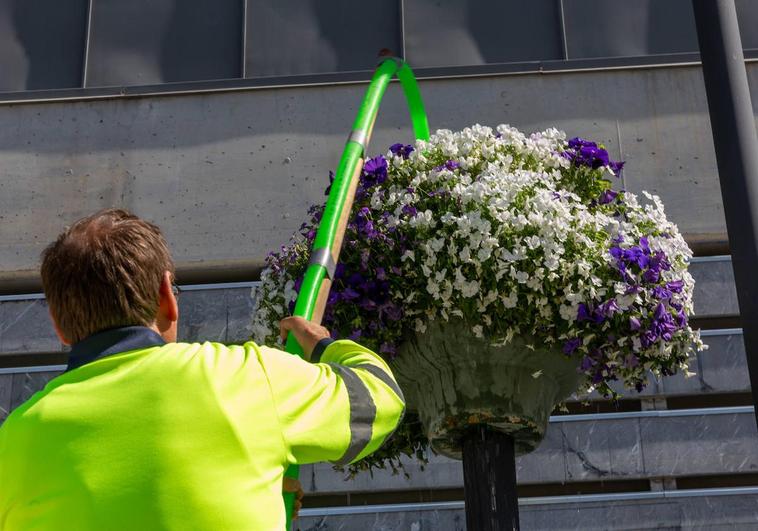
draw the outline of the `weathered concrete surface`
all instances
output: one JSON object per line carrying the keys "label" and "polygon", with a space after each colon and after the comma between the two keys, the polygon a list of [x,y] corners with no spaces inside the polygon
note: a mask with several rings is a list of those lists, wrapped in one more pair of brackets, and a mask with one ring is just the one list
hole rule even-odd
{"label": "weathered concrete surface", "polygon": [[[334,168],[366,85],[347,85],[254,90],[242,92],[0,106],[0,282],[15,275],[34,275],[40,251],[65,224],[102,207],[123,206],[162,225],[178,261],[183,264],[241,260],[259,263],[267,251],[287,241],[311,203],[322,201],[328,170]],[[556,125],[571,134],[593,138],[605,143],[613,156],[628,160],[622,185],[633,192],[645,188],[662,196],[672,217],[686,234],[722,234],[725,229],[704,90],[699,67],[684,67],[541,74],[425,81],[421,83],[432,128],[459,128],[472,123],[510,123],[528,131]],[[398,86],[392,86],[380,112],[370,152],[384,151],[391,142],[412,140],[409,120]],[[751,81],[758,82],[758,64],[747,65]]]}
{"label": "weathered concrete surface", "polygon": [[[517,458],[516,463],[519,484],[565,483],[570,482],[755,473],[758,469],[758,440],[753,412],[688,415],[684,412],[674,411],[671,416],[660,417],[641,414],[636,417],[618,419],[606,418],[601,415],[586,415],[586,420],[560,422],[560,416],[551,420],[545,440],[533,453]],[[428,464],[423,471],[417,462],[404,461],[409,477],[376,470],[372,475],[363,472],[347,482],[344,473],[333,470],[330,464],[322,463],[301,467],[301,480],[307,493],[318,494],[425,489],[459,488],[463,486],[462,463],[440,456],[431,456]]]}

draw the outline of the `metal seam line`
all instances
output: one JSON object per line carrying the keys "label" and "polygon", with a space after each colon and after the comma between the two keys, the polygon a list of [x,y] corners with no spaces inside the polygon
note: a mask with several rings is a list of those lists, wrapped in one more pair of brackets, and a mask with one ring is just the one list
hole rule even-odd
{"label": "metal seam line", "polygon": [[[726,488],[679,490],[669,491],[639,492],[583,495],[519,498],[519,506],[555,505],[621,501],[651,500],[658,499],[681,499],[714,496],[738,496],[758,494],[758,487],[732,487]],[[318,508],[304,509],[300,511],[300,517],[333,516],[363,514],[417,511],[460,510],[464,509],[464,501],[440,502],[397,504]]]}
{"label": "metal seam line", "polygon": [[352,369],[335,363],[327,363],[342,379],[346,386],[349,398],[350,412],[350,430],[351,440],[345,453],[335,464],[342,465],[350,463],[364,450],[371,440],[376,413],[376,406],[368,389],[363,382]]}
{"label": "metal seam line", "polygon": [[559,27],[561,40],[563,57],[564,60],[568,60],[568,46],[566,29],[565,24],[565,15],[564,4],[563,0],[558,0],[560,29]]}
{"label": "metal seam line", "polygon": [[731,261],[731,255],[716,255],[712,256],[703,256],[693,257],[690,259],[690,263],[696,263],[719,262],[724,262]]}
{"label": "metal seam line", "polygon": [[0,375],[8,374],[29,373],[48,372],[52,372],[65,371],[68,365],[49,365],[47,366],[17,367],[5,368],[0,368]]}
{"label": "metal seam line", "polygon": [[87,14],[85,34],[84,50],[82,68],[82,73],[81,88],[87,88],[87,79],[89,56],[91,36],[93,6],[94,0],[88,0],[87,7]]}
{"label": "metal seam line", "polygon": [[309,261],[309,265],[319,265],[325,268],[327,275],[330,280],[334,280],[334,276],[336,269],[336,265],[333,259],[330,249],[321,247],[323,248],[314,249],[311,254]]}
{"label": "metal seam line", "polygon": [[[257,287],[261,281],[246,281],[244,282],[210,283],[208,284],[179,284],[180,291],[194,291],[213,290],[224,289],[253,288]],[[0,302],[6,302],[44,299],[46,297],[41,293],[30,293],[28,294],[0,295]]]}
{"label": "metal seam line", "polygon": [[240,77],[244,79],[246,76],[246,58],[247,28],[247,18],[248,4],[247,0],[241,0],[242,4],[241,37],[242,42],[241,45],[241,54]]}
{"label": "metal seam line", "polygon": [[405,9],[404,0],[399,0],[400,29],[400,46],[399,55],[402,59],[406,60],[406,48],[405,25]]}
{"label": "metal seam line", "polygon": [[614,420],[618,419],[639,418],[674,417],[701,416],[732,414],[754,413],[754,406],[736,406],[730,407],[701,408],[676,410],[657,410],[613,413],[600,413],[588,415],[556,415],[549,418],[550,423],[568,422]]}

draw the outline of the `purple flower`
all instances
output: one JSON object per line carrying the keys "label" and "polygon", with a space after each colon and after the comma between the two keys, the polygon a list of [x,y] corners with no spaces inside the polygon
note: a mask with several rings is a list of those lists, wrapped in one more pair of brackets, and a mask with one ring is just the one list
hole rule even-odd
{"label": "purple flower", "polygon": [[654,269],[649,269],[644,272],[642,276],[644,281],[651,283],[655,283],[659,281],[660,275],[658,271]]}
{"label": "purple flower", "polygon": [[601,148],[586,146],[579,149],[579,155],[583,160],[584,164],[589,166],[594,169],[596,169],[608,165],[609,159],[607,151]]}
{"label": "purple flower", "polygon": [[626,356],[626,357],[624,361],[625,365],[630,368],[633,368],[638,366],[639,364],[639,360],[637,356],[631,353]]}
{"label": "purple flower", "polygon": [[667,283],[666,286],[667,289],[674,293],[681,293],[681,292],[683,288],[684,284],[683,280],[676,280]]}
{"label": "purple flower", "polygon": [[579,338],[575,338],[565,342],[563,346],[563,354],[570,355],[582,344],[582,340]]}
{"label": "purple flower", "polygon": [[408,159],[410,153],[414,151],[414,147],[410,145],[406,145],[399,143],[395,143],[389,148],[393,155],[400,156],[404,159]]}
{"label": "purple flower", "polygon": [[391,303],[389,303],[383,307],[384,313],[390,321],[399,321],[402,317],[403,313],[401,307]]}
{"label": "purple flower", "polygon": [[350,287],[348,286],[342,291],[341,296],[342,300],[349,301],[354,300],[360,297],[360,294],[356,291]]}
{"label": "purple flower", "polygon": [[388,167],[386,159],[382,155],[369,159],[364,165],[363,172],[361,175],[361,182],[365,188],[370,188],[379,184],[382,184],[387,178],[387,171]]}
{"label": "purple flower", "polygon": [[595,361],[590,357],[589,356],[585,356],[582,360],[580,365],[580,369],[585,372],[588,371],[591,367],[595,365]]}
{"label": "purple flower", "polygon": [[629,318],[629,324],[630,328],[632,331],[636,331],[640,330],[641,326],[641,324],[640,320],[636,317],[633,316]]}
{"label": "purple flower", "polygon": [[579,137],[575,137],[568,140],[568,144],[569,148],[577,150],[583,147],[597,147],[597,143],[583,139]]}
{"label": "purple flower", "polygon": [[598,312],[604,317],[608,318],[619,311],[619,308],[615,298],[608,300],[599,307]]}
{"label": "purple flower", "polygon": [[352,341],[357,341],[362,335],[362,330],[360,329],[354,329],[350,334],[347,339],[354,340]]}
{"label": "purple flower", "polygon": [[618,192],[609,189],[603,192],[600,196],[598,200],[599,204],[606,204],[610,203],[614,201],[618,195]]}
{"label": "purple flower", "polygon": [[628,286],[624,293],[626,295],[636,294],[640,292],[641,288],[639,286],[635,285],[631,285],[629,286]]}
{"label": "purple flower", "polygon": [[654,297],[660,300],[668,300],[673,296],[671,291],[660,286],[655,286],[653,289],[653,293]]}
{"label": "purple flower", "polygon": [[452,171],[458,168],[459,168],[460,164],[457,162],[452,160],[448,160],[443,164],[435,167],[434,170],[437,171],[441,171],[444,169],[448,169],[446,170]]}
{"label": "purple flower", "polygon": [[410,205],[406,205],[402,208],[402,212],[407,215],[411,217],[413,217],[417,214],[417,210],[414,206]]}
{"label": "purple flower", "polygon": [[384,280],[387,278],[385,269],[382,267],[377,267],[375,273],[376,278],[379,280]]}
{"label": "purple flower", "polygon": [[622,170],[625,163],[624,161],[610,161],[609,164],[610,169],[613,171],[616,176],[619,176]]}
{"label": "purple flower", "polygon": [[385,354],[394,355],[396,354],[396,350],[395,346],[389,343],[385,342],[381,344],[379,349],[379,353]]}
{"label": "purple flower", "polygon": [[368,249],[363,249],[361,252],[360,261],[360,265],[361,269],[365,271],[366,270],[368,269],[369,260],[370,256],[370,250]]}
{"label": "purple flower", "polygon": [[577,321],[581,321],[590,320],[592,317],[592,310],[588,306],[583,303],[578,304]]}

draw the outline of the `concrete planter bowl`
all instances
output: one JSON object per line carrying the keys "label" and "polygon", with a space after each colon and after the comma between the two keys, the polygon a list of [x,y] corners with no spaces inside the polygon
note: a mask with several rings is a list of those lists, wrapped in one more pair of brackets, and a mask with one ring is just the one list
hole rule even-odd
{"label": "concrete planter bowl", "polygon": [[514,338],[508,345],[494,346],[484,339],[476,338],[462,321],[431,321],[425,332],[412,337],[401,346],[392,368],[405,394],[409,408],[418,412],[430,444],[437,453],[456,459],[462,459],[462,435],[472,426],[485,424],[514,438],[516,453],[520,455],[533,451],[543,439],[550,415],[555,405],[566,398],[577,389],[581,375],[577,372],[578,360],[570,359],[557,349],[528,348],[523,338]]}

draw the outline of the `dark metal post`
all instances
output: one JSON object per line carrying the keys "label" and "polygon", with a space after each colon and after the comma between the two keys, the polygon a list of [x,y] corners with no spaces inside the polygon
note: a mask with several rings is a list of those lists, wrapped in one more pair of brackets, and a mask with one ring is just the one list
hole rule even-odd
{"label": "dark metal post", "polygon": [[758,142],[734,0],[693,0],[693,4],[713,135],[733,266],[736,283],[754,405],[758,394]]}
{"label": "dark metal post", "polygon": [[516,487],[515,451],[513,438],[505,434],[491,430],[483,425],[479,425],[466,435],[463,441],[463,459],[466,521],[468,531],[515,531],[519,530],[518,501]]}

